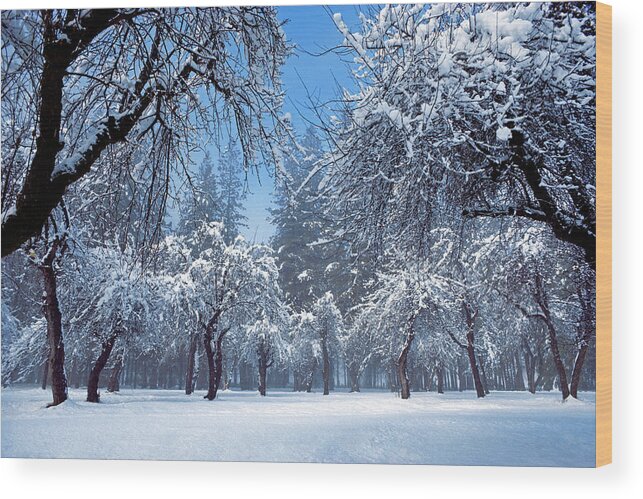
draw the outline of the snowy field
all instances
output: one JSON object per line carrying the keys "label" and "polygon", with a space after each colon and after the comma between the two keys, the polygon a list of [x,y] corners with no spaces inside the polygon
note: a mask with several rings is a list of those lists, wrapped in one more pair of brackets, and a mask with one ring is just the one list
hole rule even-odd
{"label": "snowy field", "polygon": [[593,393],[582,394],[583,401],[560,402],[558,392],[533,395],[522,392],[498,392],[476,401],[474,393],[413,393],[411,400],[405,401],[388,392],[333,393],[325,398],[319,393],[270,392],[264,399],[253,392],[223,392],[215,402],[204,401],[198,394],[188,397],[180,391],[144,390],[125,390],[118,394],[102,393],[102,404],[83,403],[84,390],[71,390],[71,399],[61,406],[45,409],[51,394],[36,388],[11,388],[2,391],[2,457],[131,459],[304,462],[550,466],[593,467],[595,460],[595,397]]}

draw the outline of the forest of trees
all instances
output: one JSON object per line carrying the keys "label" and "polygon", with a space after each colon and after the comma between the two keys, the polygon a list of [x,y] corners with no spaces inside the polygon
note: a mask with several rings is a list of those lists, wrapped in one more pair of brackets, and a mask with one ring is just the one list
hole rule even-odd
{"label": "forest of trees", "polygon": [[[527,3],[519,4],[452,4],[385,6],[363,12],[359,28],[350,28],[338,13],[333,20],[343,40],[334,52],[351,66],[355,87],[344,90],[332,117],[296,131],[282,111],[286,92],[281,81],[281,68],[294,49],[274,7],[2,11],[2,384],[37,383],[52,389],[52,406],[66,401],[69,387],[87,387],[87,401],[100,402],[100,390],[117,391],[122,387],[183,389],[212,400],[224,389],[318,391],[326,395],[337,388],[391,390],[407,400],[416,390],[472,390],[472,397],[484,397],[494,390],[560,390],[563,400],[595,387],[595,10],[591,3]],[[243,237],[247,177],[262,167],[274,177],[273,238],[261,244]]]}

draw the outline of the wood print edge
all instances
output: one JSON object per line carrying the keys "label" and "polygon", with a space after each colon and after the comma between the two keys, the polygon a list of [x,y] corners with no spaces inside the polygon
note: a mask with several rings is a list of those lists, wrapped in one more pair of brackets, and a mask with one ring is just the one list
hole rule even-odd
{"label": "wood print edge", "polygon": [[596,316],[596,467],[612,463],[612,287],[612,246],[611,231],[612,170],[612,6],[596,2],[597,24],[597,90],[596,119],[597,217]]}

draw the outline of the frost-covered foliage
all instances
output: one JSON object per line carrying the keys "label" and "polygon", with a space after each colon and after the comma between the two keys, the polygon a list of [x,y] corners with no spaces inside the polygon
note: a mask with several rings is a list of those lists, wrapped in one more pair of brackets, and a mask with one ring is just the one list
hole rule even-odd
{"label": "frost-covered foliage", "polygon": [[44,318],[39,318],[21,328],[15,319],[3,303],[2,318],[2,386],[6,386],[11,383],[23,381],[35,369],[39,369],[45,361],[47,356],[46,344],[44,340],[46,336],[46,323]]}
{"label": "frost-covered foliage", "polygon": [[275,363],[282,366],[287,365],[289,349],[289,345],[285,337],[285,324],[270,320],[265,317],[249,325],[245,329],[245,341],[243,353],[248,361],[257,362],[257,359],[265,355],[270,367]]}
{"label": "frost-covered foliage", "polygon": [[198,225],[204,221],[208,222],[221,221],[220,192],[220,187],[216,169],[211,154],[207,151],[195,175],[190,178],[190,188],[179,205],[180,217],[176,230],[177,234],[188,235],[198,228]]}
{"label": "frost-covered foliage", "polygon": [[[248,244],[242,237],[238,237],[230,244],[226,243],[223,224],[219,222],[203,222],[197,230],[188,237],[170,235],[163,240],[161,252],[162,271],[159,277],[163,291],[163,297],[171,312],[178,322],[188,319],[190,323],[205,325],[214,314],[229,327],[242,325],[258,314],[278,314],[280,292],[276,282],[278,271],[271,250],[265,246]],[[204,248],[200,253],[193,254],[192,250],[194,246]]]}
{"label": "frost-covered foliage", "polygon": [[155,335],[149,333],[150,327],[161,319],[158,309],[158,293],[151,274],[144,269],[131,252],[112,247],[95,247],[87,250],[78,267],[78,273],[74,275],[74,280],[82,285],[75,289],[76,293],[65,300],[67,316],[71,335],[76,335],[94,337],[100,341],[115,335],[120,338],[140,336],[146,341],[153,341]]}
{"label": "frost-covered foliage", "polygon": [[462,211],[471,216],[521,216],[548,223],[557,238],[585,249],[587,262],[592,263],[595,234],[595,174],[594,163],[595,121],[595,15],[593,3],[533,3],[491,4],[434,4],[427,6],[385,6],[374,16],[363,16],[360,31],[351,31],[337,13],[334,21],[344,36],[344,46],[354,57],[358,93],[345,96],[347,109],[336,130],[337,148],[327,157],[330,166],[321,186],[347,221],[346,228],[362,245],[378,248],[391,240],[409,252],[421,251],[430,235],[428,230],[436,220]]}
{"label": "frost-covered foliage", "polygon": [[310,312],[302,311],[304,312],[292,314],[291,321],[290,348],[291,353],[290,358],[293,373],[294,391],[312,391],[314,373],[320,361],[321,355],[321,349],[318,337],[314,326],[315,322],[314,316]]}
{"label": "frost-covered foliage", "polygon": [[[475,390],[480,398],[496,390],[561,390],[563,397],[593,385],[595,314],[595,198],[594,193],[595,15],[593,3],[461,4],[376,6],[360,15],[358,28],[349,28],[338,14],[332,19],[343,38],[340,55],[352,57],[355,86],[340,97],[343,107],[329,122],[312,124],[302,135],[290,134],[290,119],[279,115],[284,96],[279,71],[289,48],[274,8],[144,9],[85,11],[3,12],[2,176],[3,242],[3,265],[2,382],[42,382],[46,362],[54,361],[60,394],[88,380],[88,401],[98,401],[100,384],[136,386],[207,390],[206,399],[215,400],[218,389],[259,387],[260,394],[276,385],[302,391],[387,387],[408,399],[412,390]],[[242,238],[247,174],[264,164],[278,172],[272,222],[276,232],[269,246]],[[60,109],[48,98],[59,89]],[[63,60],[57,72],[50,51]]]}
{"label": "frost-covered foliage", "polygon": [[370,307],[366,306],[360,309],[350,327],[344,329],[339,338],[342,354],[345,361],[351,385],[351,391],[360,391],[360,387],[359,378],[370,363],[382,359],[387,348],[387,339],[371,322],[373,312]]}
{"label": "frost-covered foliage", "polygon": [[241,158],[235,142],[231,140],[223,150],[219,159],[218,180],[220,187],[220,191],[218,202],[220,212],[220,216],[219,220],[223,223],[225,239],[229,243],[233,241],[240,233],[243,228],[247,227],[246,222],[247,218],[244,214],[244,204],[247,194],[246,187],[242,179]]}
{"label": "frost-covered foliage", "polygon": [[322,343],[326,342],[330,349],[336,346],[337,340],[343,329],[343,321],[341,313],[337,307],[332,293],[328,292],[316,300],[311,310],[314,318],[313,322],[313,326]]}
{"label": "frost-covered foliage", "polygon": [[[168,169],[184,173],[190,162],[190,153],[202,144],[202,135],[226,127],[238,136],[246,167],[264,162],[281,165],[281,145],[289,131],[278,115],[283,98],[279,71],[289,50],[274,7],[230,7],[222,8],[101,9],[95,10],[2,11],[3,128],[11,130],[3,142],[2,178],[4,195],[2,202],[3,256],[15,251],[27,238],[38,234],[52,209],[59,203],[66,188],[96,168],[111,171],[113,180],[124,165],[105,154],[110,145],[143,152],[140,160],[150,174],[150,183],[164,177],[169,181]],[[124,185],[112,185],[122,192]]]}
{"label": "frost-covered foliage", "polygon": [[271,241],[280,265],[280,284],[290,302],[299,309],[309,309],[317,298],[328,291],[333,292],[340,308],[345,309],[353,305],[354,296],[350,296],[355,275],[343,271],[351,262],[346,243],[335,237],[338,232],[338,225],[333,217],[325,216],[323,208],[325,201],[319,194],[319,176],[314,173],[318,171],[320,160],[324,153],[322,141],[317,130],[309,126],[303,135],[291,147],[291,152],[284,166],[289,181],[278,183],[275,199],[275,208],[271,210],[275,233]]}

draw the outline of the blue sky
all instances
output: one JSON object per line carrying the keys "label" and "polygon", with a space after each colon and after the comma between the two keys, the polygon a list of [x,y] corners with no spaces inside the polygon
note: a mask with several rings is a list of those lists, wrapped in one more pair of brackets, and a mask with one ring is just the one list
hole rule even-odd
{"label": "blue sky", "polygon": [[[338,5],[329,7],[319,6],[291,6],[278,8],[279,18],[288,21],[284,28],[288,41],[297,47],[283,69],[283,83],[286,94],[285,111],[292,115],[294,128],[299,132],[303,132],[307,125],[307,120],[315,120],[315,114],[310,108],[309,94],[313,97],[315,102],[329,109],[334,105],[330,101],[339,96],[339,86],[351,89],[350,68],[335,52],[323,53],[341,43],[342,37],[332,19],[332,13],[339,12],[347,24],[352,27],[357,24],[359,6]],[[268,242],[275,229],[267,220],[273,189],[273,181],[266,172],[262,172],[259,179],[253,175],[249,175],[248,183],[249,193],[246,203],[246,215],[248,219],[248,228],[243,232],[247,238],[259,242]]]}

